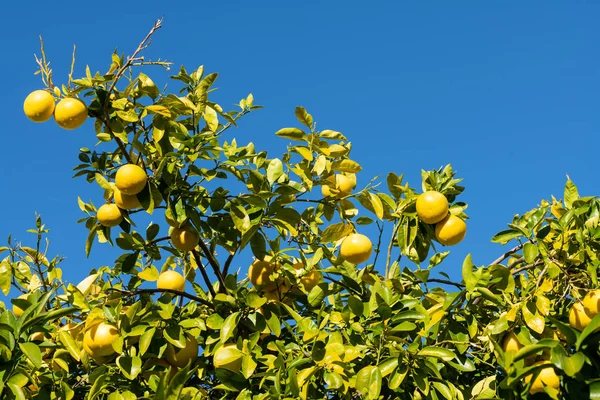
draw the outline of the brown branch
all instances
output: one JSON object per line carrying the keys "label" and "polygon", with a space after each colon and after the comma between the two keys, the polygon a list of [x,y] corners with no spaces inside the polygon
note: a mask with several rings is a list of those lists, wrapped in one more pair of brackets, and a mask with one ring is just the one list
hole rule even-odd
{"label": "brown branch", "polygon": [[393,245],[395,241],[395,238],[400,227],[399,223],[395,225],[393,230],[388,248],[387,257],[385,268],[385,278],[389,280],[389,269],[391,258],[391,254],[393,249]]}
{"label": "brown branch", "polygon": [[186,292],[170,289],[138,289],[134,291],[129,291],[113,288],[108,288],[107,291],[113,291],[118,292],[126,296],[135,296],[140,294],[149,293],[151,294],[156,293],[169,293],[178,295],[203,304],[211,308],[214,308],[213,304],[212,304],[206,300]]}
{"label": "brown branch", "polygon": [[512,275],[515,275],[526,270],[537,267],[538,266],[543,264],[544,262],[540,260],[532,264],[528,264],[513,271],[512,270]]}
{"label": "brown branch", "polygon": [[[380,251],[381,244],[381,240],[382,236],[384,223],[382,222],[381,226],[380,227],[379,221],[376,221],[377,226],[379,231],[378,240],[375,252],[375,256],[373,264],[373,268],[376,265]],[[387,273],[386,275],[386,280],[387,278]]]}
{"label": "brown branch", "polygon": [[[216,295],[212,286],[210,283],[210,280],[206,272],[206,268],[202,262],[200,253],[196,249],[192,250],[192,254],[197,264],[201,267],[201,271],[204,277],[204,278],[208,285],[210,290],[213,297]],[[218,279],[220,288],[220,292],[226,291],[225,284],[223,277],[221,276],[218,264],[215,266],[208,257],[206,257],[214,272]],[[200,245],[205,253],[208,250],[205,243],[200,239]]]}
{"label": "brown branch", "polygon": [[491,263],[487,266],[491,266],[499,264],[507,258],[516,253],[522,249],[526,243],[521,243],[513,248],[506,252]]}
{"label": "brown branch", "polygon": [[235,251],[229,255],[224,264],[222,274],[225,278],[228,274],[229,268],[237,251],[237,248],[236,251]]}

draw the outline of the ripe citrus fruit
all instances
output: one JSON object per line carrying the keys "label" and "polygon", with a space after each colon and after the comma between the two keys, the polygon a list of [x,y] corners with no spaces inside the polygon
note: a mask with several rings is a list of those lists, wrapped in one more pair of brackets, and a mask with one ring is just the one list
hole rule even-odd
{"label": "ripe citrus fruit", "polygon": [[569,322],[572,327],[576,329],[581,331],[591,322],[592,318],[586,311],[583,302],[576,302],[571,308],[569,314]]}
{"label": "ripe citrus fruit", "polygon": [[143,168],[134,164],[125,164],[119,168],[116,174],[115,179],[116,186],[123,194],[130,195],[136,195],[144,189],[147,181],[147,175]]}
{"label": "ripe citrus fruit", "polygon": [[449,207],[447,199],[442,193],[435,191],[426,191],[419,196],[416,203],[416,209],[418,217],[424,222],[428,224],[435,224],[443,220],[448,215]]}
{"label": "ripe citrus fruit", "polygon": [[100,224],[107,227],[113,227],[118,225],[122,222],[123,218],[120,210],[116,204],[110,203],[109,205],[108,203],[102,205],[97,211],[97,218]]}
{"label": "ripe citrus fruit", "polygon": [[167,270],[159,275],[157,282],[157,287],[160,289],[167,289],[176,290],[182,292],[185,290],[185,279],[182,275],[175,271],[171,270]]}
{"label": "ripe citrus fruit", "polygon": [[[543,393],[546,386],[559,390],[560,386],[560,380],[555,371],[551,363],[547,361],[541,361],[534,364],[535,365],[549,365],[540,370],[533,382],[529,391],[530,394]],[[532,375],[525,376],[525,383],[530,383]]]}
{"label": "ripe citrus fruit", "polygon": [[276,289],[277,285],[275,281],[271,280],[269,276],[275,271],[276,265],[275,263],[271,263],[271,256],[265,256],[264,261],[260,260],[256,260],[250,265],[248,273],[249,278],[251,282],[254,286],[261,286],[266,291],[270,291]]}
{"label": "ripe citrus fruit", "polygon": [[190,225],[186,225],[182,227],[173,227],[170,231],[170,238],[174,247],[181,251],[191,251],[198,245],[199,241],[199,236]]}
{"label": "ripe citrus fruit", "polygon": [[[22,315],[24,311],[24,310],[17,306],[18,305],[13,305],[13,312],[16,318],[20,318]],[[27,294],[23,294],[17,297],[19,299],[27,299],[28,295]]]}
{"label": "ripe citrus fruit", "polygon": [[291,304],[291,300],[287,294],[291,289],[290,285],[283,281],[278,281],[278,286],[273,289],[264,292],[263,295],[267,300],[267,302],[271,302],[282,301],[287,304]]}
{"label": "ripe citrus fruit", "polygon": [[[300,282],[304,287],[307,292],[310,292],[316,285],[322,281],[322,274],[316,269],[312,269],[311,271],[300,278]],[[296,275],[300,275],[304,269],[304,263],[297,263],[293,265],[293,266],[296,271]]]}
{"label": "ripe citrus fruit", "polygon": [[25,115],[33,122],[44,122],[52,117],[55,107],[55,100],[52,94],[45,90],[36,90],[29,94],[25,99],[23,107]]}
{"label": "ripe citrus fruit", "polygon": [[517,335],[512,331],[510,331],[504,336],[502,346],[504,352],[507,352],[511,351],[516,352],[520,350],[523,346],[518,340]]}
{"label": "ripe citrus fruit", "polygon": [[185,366],[190,361],[194,362],[198,356],[198,344],[196,338],[192,337],[187,339],[186,344],[184,348],[177,348],[170,343],[165,352],[165,356],[168,362],[172,365],[180,368]]}
{"label": "ripe citrus fruit", "polygon": [[323,197],[327,197],[332,196],[331,187],[332,185],[335,190],[337,190],[336,197],[344,197],[350,195],[352,192],[352,188],[357,184],[351,178],[345,175],[340,174],[336,174],[330,176],[327,180],[330,184],[324,184],[321,188]]}
{"label": "ripe citrus fruit", "polygon": [[213,357],[213,363],[215,368],[221,368],[229,370],[233,372],[239,372],[242,364],[243,354],[240,350],[238,350],[235,344],[231,343],[223,346],[216,350]]}
{"label": "ripe citrus fruit", "polygon": [[64,129],[71,130],[78,128],[85,122],[88,112],[87,108],[84,102],[77,98],[68,97],[59,101],[54,110],[54,118],[57,124]]}
{"label": "ripe citrus fruit", "polygon": [[104,322],[99,323],[94,325],[84,333],[83,346],[87,353],[93,357],[102,357],[112,355],[115,351],[112,346],[112,343],[119,337],[117,328]]}
{"label": "ripe citrus fruit", "polygon": [[115,204],[121,209],[125,210],[129,210],[142,207],[136,195],[129,195],[122,193],[114,184],[113,189],[113,195]]}
{"label": "ripe citrus fruit", "polygon": [[460,218],[451,214],[435,225],[435,232],[436,240],[442,244],[448,246],[456,245],[463,240],[466,234],[466,223]]}
{"label": "ripe citrus fruit", "polygon": [[591,318],[595,317],[600,311],[600,289],[595,289],[597,290],[592,290],[588,292],[582,301],[585,309],[586,313],[590,315]]}
{"label": "ripe citrus fruit", "polygon": [[356,233],[348,236],[344,239],[340,247],[340,256],[346,260],[354,264],[358,264],[367,261],[371,255],[372,251],[372,244],[370,240],[367,236]]}

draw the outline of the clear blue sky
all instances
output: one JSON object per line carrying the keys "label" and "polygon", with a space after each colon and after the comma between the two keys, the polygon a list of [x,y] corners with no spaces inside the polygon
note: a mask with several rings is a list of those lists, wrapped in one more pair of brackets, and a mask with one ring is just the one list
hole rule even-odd
{"label": "clear blue sky", "polygon": [[[34,212],[38,211],[51,231],[52,252],[68,257],[62,265],[67,279],[77,283],[92,268],[113,263],[116,253],[97,243],[89,260],[84,257],[85,228],[75,222],[83,216],[77,205],[77,195],[100,204],[100,190],[81,179],[71,179],[80,146],[92,147],[96,141],[91,120],[76,131],[63,131],[50,122],[39,126],[28,121],[22,111],[22,102],[29,92],[41,86],[32,54],[39,53],[38,35],[43,35],[57,83],[66,81],[73,44],[77,44],[77,76],[83,75],[86,63],[93,70],[106,71],[113,49],[130,54],[155,20],[164,15],[164,28],[158,32],[146,56],[174,61],[174,71],[184,64],[190,70],[203,63],[208,71],[219,71],[217,100],[226,108],[251,92],[264,109],[245,118],[240,129],[231,132],[241,144],[250,141],[274,154],[281,154],[288,141],[273,140],[276,129],[296,124],[294,106],[303,105],[312,113],[319,127],[341,131],[354,143],[353,158],[365,166],[358,183],[366,183],[371,176],[389,172],[404,173],[413,187],[420,187],[420,171],[452,163],[467,189],[460,199],[469,203],[468,235],[443,265],[457,279],[464,255],[472,253],[476,264],[488,263],[504,250],[489,239],[505,227],[515,213],[525,212],[553,194],[561,198],[566,173],[574,180],[583,195],[598,195],[596,164],[600,115],[597,110],[600,90],[600,53],[598,49],[600,5],[551,1],[513,2],[489,1],[439,2],[384,2],[372,3],[347,1],[263,2],[167,2],[149,1],[126,7],[116,4],[33,1],[3,5],[4,22],[0,26],[3,60],[0,67],[4,79],[1,99],[3,151],[0,160],[0,174],[4,185],[0,203],[0,237],[3,243],[9,234],[31,245],[33,237],[24,231],[34,225]],[[161,81],[167,74],[158,68],[145,71]],[[247,260],[241,260],[235,266],[247,267]]]}

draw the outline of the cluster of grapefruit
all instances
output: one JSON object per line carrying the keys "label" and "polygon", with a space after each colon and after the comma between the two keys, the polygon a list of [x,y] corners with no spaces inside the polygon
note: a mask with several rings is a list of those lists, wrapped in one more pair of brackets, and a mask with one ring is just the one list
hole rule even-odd
{"label": "cluster of grapefruit", "polygon": [[466,224],[463,219],[449,212],[449,204],[447,198],[441,193],[437,191],[426,191],[417,197],[416,206],[417,215],[422,222],[435,226],[435,237],[438,242],[446,246],[452,246],[461,242],[464,238],[466,234]]}
{"label": "cluster of grapefruit", "polygon": [[569,312],[569,323],[574,328],[581,331],[587,327],[591,321],[600,311],[600,289],[596,289],[588,292],[581,301],[574,303]]}
{"label": "cluster of grapefruit", "polygon": [[85,121],[88,115],[87,107],[84,102],[77,98],[73,97],[65,97],[55,104],[55,98],[52,93],[46,90],[36,90],[29,94],[26,98],[23,106],[25,114],[31,121],[38,123],[44,122],[48,120],[53,116],[57,125],[68,130],[72,130],[81,126]]}
{"label": "cluster of grapefruit", "polygon": [[[541,360],[535,361],[536,356],[531,356],[525,359],[526,364],[531,364],[535,366],[541,366],[531,384],[529,391],[529,394],[544,393],[546,387],[550,387],[558,391],[560,390],[560,380],[553,366],[548,360],[552,354],[548,351],[545,350]],[[511,352],[515,353],[524,347],[520,342],[514,331],[509,331],[504,337],[502,341],[502,348],[505,353]],[[558,339],[556,332],[552,332],[548,329],[541,335],[544,337]],[[534,374],[530,374],[525,377],[525,383],[529,384]]]}

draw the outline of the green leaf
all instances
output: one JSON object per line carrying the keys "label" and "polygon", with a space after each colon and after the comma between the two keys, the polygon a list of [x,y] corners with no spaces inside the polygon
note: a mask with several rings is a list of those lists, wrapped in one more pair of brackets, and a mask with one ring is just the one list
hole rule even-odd
{"label": "green leaf", "polygon": [[20,348],[27,357],[34,365],[38,369],[42,366],[42,356],[41,352],[39,348],[35,343],[28,342],[26,343],[19,343]]}
{"label": "green leaf", "polygon": [[233,221],[236,228],[242,233],[244,233],[249,230],[251,226],[251,222],[249,216],[246,211],[244,207],[240,206],[241,205],[232,204],[230,210],[230,215]]}
{"label": "green leaf", "polygon": [[484,378],[475,384],[471,392],[472,398],[475,399],[497,399],[496,392],[496,387],[497,385],[495,376],[489,376]]}
{"label": "green leaf", "polygon": [[305,125],[310,129],[312,130],[313,124],[313,120],[312,115],[308,113],[304,107],[298,106],[295,110],[295,114],[297,118],[301,123]]}
{"label": "green leaf", "polygon": [[359,225],[368,225],[373,223],[375,221],[370,218],[365,216],[361,216],[356,220],[356,224]]}
{"label": "green leaf", "polygon": [[[321,285],[315,285],[311,290],[308,295],[308,300],[309,304],[313,307],[317,307],[321,304],[324,299],[326,295],[326,294]],[[326,284],[322,284],[322,286],[326,287]]]}
{"label": "green leaf", "polygon": [[65,347],[69,353],[76,361],[80,361],[80,350],[72,336],[67,331],[61,330],[63,331],[59,331],[59,340]]}
{"label": "green leaf", "polygon": [[543,333],[545,326],[545,321],[543,316],[538,313],[536,305],[530,302],[522,307],[522,314],[525,320],[526,325],[531,329],[539,334]]}
{"label": "green leaf", "polygon": [[474,289],[479,279],[473,271],[472,257],[469,253],[463,262],[462,269],[462,274],[465,284],[467,291],[472,292]]}
{"label": "green leaf", "polygon": [[584,354],[580,352],[578,352],[569,357],[565,355],[561,357],[561,362],[563,371],[570,377],[574,377],[583,367],[586,358]]}
{"label": "green leaf", "polygon": [[384,212],[383,205],[381,200],[377,195],[373,193],[369,193],[371,205],[372,205],[374,212],[378,219],[382,219],[384,214]]}
{"label": "green leaf", "polygon": [[26,398],[22,390],[22,388],[17,385],[13,383],[10,382],[6,384],[9,387],[15,398],[15,399],[20,400],[26,400]]}
{"label": "green leaf", "polygon": [[153,338],[156,330],[156,328],[151,328],[143,333],[140,338],[139,345],[139,351],[141,356],[143,356],[146,352],[151,344]]}
{"label": "green leaf", "polygon": [[234,312],[227,317],[223,323],[220,333],[220,338],[223,343],[226,343],[228,339],[232,336],[239,322],[239,312]]}
{"label": "green leaf", "polygon": [[108,190],[112,192],[113,189],[109,183],[101,174],[97,173],[95,173],[95,179],[99,186],[106,190]]}
{"label": "green leaf", "polygon": [[283,128],[276,132],[277,136],[293,140],[300,141],[305,141],[307,136],[301,129],[295,128]]}
{"label": "green leaf", "polygon": [[535,244],[531,243],[526,243],[523,248],[523,252],[526,264],[527,263],[532,263],[539,254],[539,249]]}
{"label": "green leaf", "polygon": [[381,391],[382,381],[382,374],[378,367],[370,365],[363,368],[357,373],[356,377],[356,381],[355,388],[362,394],[364,399],[377,399]]}
{"label": "green leaf", "polygon": [[423,357],[433,357],[441,359],[445,361],[449,361],[455,358],[455,354],[451,350],[435,346],[428,346],[420,350],[417,355]]}
{"label": "green leaf", "polygon": [[574,183],[569,179],[568,179],[565,185],[564,194],[564,201],[566,208],[571,208],[573,204],[573,202],[579,198],[579,195],[578,190]]}
{"label": "green leaf", "polygon": [[0,263],[0,289],[5,296],[9,295],[11,285],[12,275],[12,270],[10,266],[10,263],[7,258]]}
{"label": "green leaf", "polygon": [[496,243],[505,244],[509,242],[511,240],[519,238],[523,236],[523,235],[520,231],[512,229],[508,230],[505,230],[498,233],[491,239],[491,242]]}
{"label": "green leaf", "polygon": [[121,371],[126,378],[130,380],[134,380],[138,375],[141,372],[142,362],[140,358],[136,356],[128,356],[122,355],[117,358],[116,362]]}
{"label": "green leaf", "polygon": [[378,365],[378,367],[382,374],[382,377],[385,377],[393,372],[398,365],[399,361],[399,357],[390,357],[383,361]]}
{"label": "green leaf", "polygon": [[267,169],[267,179],[270,184],[273,185],[273,183],[277,181],[283,174],[283,165],[280,159],[276,158],[270,161],[268,166]]}
{"label": "green leaf", "polygon": [[219,123],[218,121],[218,117],[216,111],[211,107],[207,105],[204,110],[203,113],[203,117],[207,125],[207,126],[211,132],[215,132],[218,128]]}
{"label": "green leaf", "polygon": [[336,242],[342,238],[347,236],[355,230],[351,224],[337,223],[327,227],[321,234],[321,243],[325,243]]}
{"label": "green leaf", "polygon": [[332,164],[332,169],[333,171],[344,172],[355,173],[359,172],[363,169],[362,168],[360,164],[354,161],[348,159],[344,159],[344,160],[337,161],[333,163]]}

